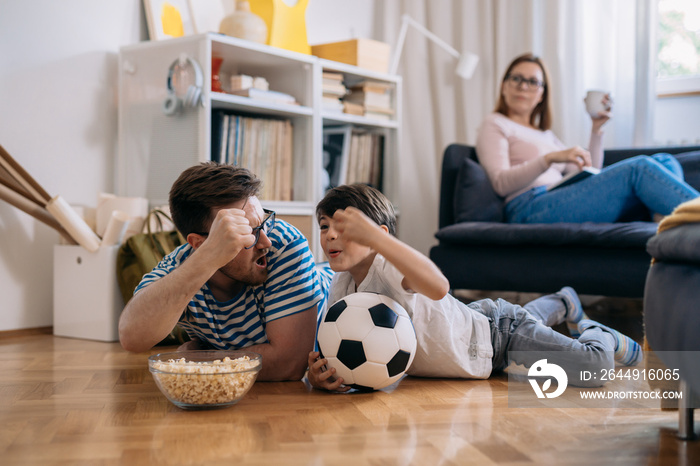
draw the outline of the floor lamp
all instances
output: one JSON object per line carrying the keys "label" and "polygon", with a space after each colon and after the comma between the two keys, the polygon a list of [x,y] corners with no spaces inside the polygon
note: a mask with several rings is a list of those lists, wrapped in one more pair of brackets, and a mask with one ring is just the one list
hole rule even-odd
{"label": "floor lamp", "polygon": [[455,49],[405,13],[402,17],[402,23],[391,64],[390,70],[390,74],[396,74],[407,32],[409,25],[417,29],[429,39],[435,42],[453,56],[459,60],[455,70],[456,74],[465,79],[471,79],[479,60],[478,56],[470,52],[460,53]]}

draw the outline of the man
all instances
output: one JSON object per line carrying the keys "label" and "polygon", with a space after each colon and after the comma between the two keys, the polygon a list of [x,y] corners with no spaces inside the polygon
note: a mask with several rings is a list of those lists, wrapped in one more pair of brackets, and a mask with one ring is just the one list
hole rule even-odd
{"label": "man", "polygon": [[162,339],[179,323],[192,339],[187,348],[241,349],[259,352],[264,358],[259,380],[298,380],[303,377],[307,366],[307,355],[314,345],[317,318],[326,302],[332,272],[316,268],[306,240],[296,228],[283,221],[275,219],[275,213],[263,209],[257,195],[262,182],[246,169],[207,161],[185,170],[175,182],[170,192],[170,206],[173,222],[188,242],[165,257],[152,272],[145,275],[122,313],[119,324],[120,342],[125,349],[136,352],[148,350]]}

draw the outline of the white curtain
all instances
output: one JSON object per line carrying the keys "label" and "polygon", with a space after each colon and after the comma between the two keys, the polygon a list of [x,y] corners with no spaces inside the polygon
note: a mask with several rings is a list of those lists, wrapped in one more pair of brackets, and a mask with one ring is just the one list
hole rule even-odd
{"label": "white curtain", "polygon": [[602,88],[612,92],[615,104],[613,121],[608,123],[604,142],[607,147],[629,147],[646,144],[652,140],[653,96],[651,33],[654,0],[380,0],[375,3],[376,37],[395,46],[402,14],[407,14],[458,50],[472,51],[481,57],[473,78],[465,82],[454,73],[455,59],[416,30],[409,27],[398,71],[403,78],[403,124],[399,158],[399,237],[425,254],[436,241],[434,235],[438,225],[437,212],[442,154],[447,145],[454,142],[474,145],[481,120],[495,107],[499,82],[507,66],[518,54],[532,52],[542,57],[551,73],[554,121],[553,130],[566,144],[586,146],[590,135],[590,119],[585,113],[583,102],[586,90]]}

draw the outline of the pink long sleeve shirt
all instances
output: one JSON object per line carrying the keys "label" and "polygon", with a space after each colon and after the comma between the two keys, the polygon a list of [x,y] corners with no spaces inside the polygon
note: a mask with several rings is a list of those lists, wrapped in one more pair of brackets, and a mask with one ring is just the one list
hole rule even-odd
{"label": "pink long sleeve shirt", "polygon": [[[554,134],[551,130],[544,131],[519,124],[499,113],[493,113],[486,117],[479,130],[476,148],[479,160],[487,174],[495,192],[505,198],[506,202],[535,187],[552,184],[560,180],[564,174],[577,169],[574,164],[554,163],[549,167],[544,157],[548,153],[563,150],[567,148]],[[593,167],[601,168],[603,163],[602,134],[592,133],[589,145]]]}

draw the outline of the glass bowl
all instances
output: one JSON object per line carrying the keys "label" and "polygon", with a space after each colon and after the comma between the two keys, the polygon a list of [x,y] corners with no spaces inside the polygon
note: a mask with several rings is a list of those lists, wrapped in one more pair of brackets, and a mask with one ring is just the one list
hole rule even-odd
{"label": "glass bowl", "polygon": [[245,351],[211,350],[198,350],[155,354],[148,358],[149,369],[160,391],[174,404],[183,409],[212,409],[228,407],[240,401],[253,385],[262,366],[262,356],[257,353]]}

